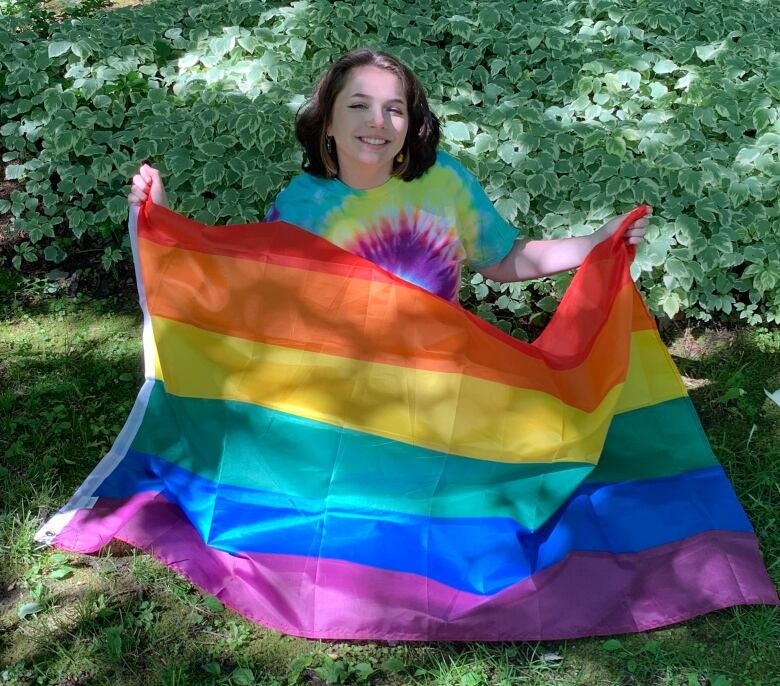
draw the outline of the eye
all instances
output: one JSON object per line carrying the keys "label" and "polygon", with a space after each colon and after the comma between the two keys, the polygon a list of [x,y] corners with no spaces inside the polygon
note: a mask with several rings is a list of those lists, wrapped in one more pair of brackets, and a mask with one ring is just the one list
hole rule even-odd
{"label": "eye", "polygon": [[366,105],[362,103],[358,103],[349,106],[350,109],[365,109],[366,107]]}
{"label": "eye", "polygon": [[391,107],[393,108],[389,108],[389,111],[395,114],[403,115],[404,113],[402,109],[395,107]]}

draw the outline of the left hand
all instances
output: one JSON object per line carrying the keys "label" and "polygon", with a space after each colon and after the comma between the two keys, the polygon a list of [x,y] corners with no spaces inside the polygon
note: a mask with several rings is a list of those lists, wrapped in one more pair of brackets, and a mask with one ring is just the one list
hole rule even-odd
{"label": "left hand", "polygon": [[[637,245],[643,241],[646,233],[650,218],[652,217],[652,208],[648,208],[647,214],[643,217],[633,222],[628,228],[624,236],[625,243],[628,245]],[[628,213],[625,213],[610,220],[599,229],[594,235],[599,243],[608,238],[617,230]]]}

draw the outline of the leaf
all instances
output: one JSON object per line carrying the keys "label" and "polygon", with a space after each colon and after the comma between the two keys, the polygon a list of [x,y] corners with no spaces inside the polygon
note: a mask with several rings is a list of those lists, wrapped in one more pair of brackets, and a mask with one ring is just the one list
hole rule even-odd
{"label": "leaf", "polygon": [[695,51],[699,59],[704,62],[710,61],[714,59],[720,51],[723,45],[722,43],[711,43],[713,44],[696,46]]}
{"label": "leaf", "polygon": [[641,74],[635,71],[627,70],[621,70],[616,73],[617,78],[619,79],[620,83],[628,87],[633,91],[637,91],[641,84]]}
{"label": "leaf", "polygon": [[[213,676],[218,676],[221,672],[221,667],[219,663],[214,662],[210,662],[203,666],[204,671]],[[195,615],[199,617],[202,615]]]}
{"label": "leaf", "polygon": [[729,199],[733,207],[737,207],[743,204],[747,199],[749,195],[748,187],[745,183],[735,182],[730,185],[728,192]]}
{"label": "leaf", "polygon": [[[63,579],[67,578],[72,575],[75,570],[72,566],[65,565],[55,569],[50,572],[49,576],[54,579]],[[63,256],[62,259],[64,259],[64,252],[61,251]],[[51,260],[54,261],[62,261],[60,260]]]}
{"label": "leaf", "polygon": [[608,198],[613,198],[620,193],[623,189],[623,185],[624,179],[617,176],[609,180],[606,186],[606,194]]}
{"label": "leaf", "polygon": [[202,603],[210,612],[214,613],[218,613],[224,611],[224,606],[216,597],[212,596],[205,596],[202,601]]}
{"label": "leaf", "polygon": [[80,194],[85,195],[96,187],[97,181],[95,177],[91,174],[82,174],[75,178],[75,185],[76,189]]}
{"label": "leaf", "polygon": [[231,681],[238,686],[252,686],[256,683],[254,675],[250,669],[244,668],[235,668],[230,676]]}
{"label": "leaf", "polygon": [[189,170],[193,167],[193,162],[188,151],[182,149],[178,149],[171,153],[167,160],[168,168],[173,174],[179,175]]}
{"label": "leaf", "polygon": [[548,295],[543,297],[537,302],[537,306],[542,310],[547,313],[551,313],[555,311],[558,305],[558,301],[553,297]]}
{"label": "leaf", "polygon": [[672,60],[664,59],[657,62],[653,67],[653,71],[657,74],[662,75],[671,73],[678,69],[679,69],[678,65],[671,61]]}
{"label": "leaf", "polygon": [[213,157],[222,157],[225,153],[225,146],[215,142],[211,141],[206,143],[198,147],[207,155]]}
{"label": "leaf", "polygon": [[202,173],[203,180],[207,187],[215,185],[221,181],[225,172],[225,168],[223,163],[219,161],[210,161],[204,165]]}
{"label": "leaf", "polygon": [[544,190],[546,185],[546,181],[544,176],[540,174],[536,174],[527,179],[526,186],[535,196],[541,194]]}
{"label": "leaf", "polygon": [[93,160],[90,170],[93,176],[97,179],[103,181],[107,181],[111,175],[113,168],[113,163],[111,157],[107,156],[100,156]]}
{"label": "leaf", "polygon": [[25,169],[25,165],[17,165],[13,164],[7,166],[5,170],[5,176],[6,180],[17,180],[22,178],[24,174]]}
{"label": "leaf", "polygon": [[591,178],[591,181],[595,183],[599,182],[604,181],[613,177],[619,172],[619,168],[606,165],[604,165],[599,168]]}
{"label": "leaf", "polygon": [[470,134],[468,128],[464,123],[456,121],[448,121],[444,127],[444,135],[454,141],[465,141],[470,139]]}
{"label": "leaf", "polygon": [[234,48],[236,39],[235,36],[225,35],[216,37],[209,40],[208,45],[210,51],[216,58],[222,58]]}
{"label": "leaf", "polygon": [[488,133],[482,132],[477,135],[474,139],[474,151],[476,155],[481,155],[494,146],[494,137]]}
{"label": "leaf", "polygon": [[290,48],[293,55],[296,60],[301,60],[304,56],[307,45],[307,41],[299,38],[292,38],[289,43]]}
{"label": "leaf", "polygon": [[669,275],[676,277],[689,277],[689,271],[685,264],[678,259],[672,257],[668,259],[665,265],[666,271]]}
{"label": "leaf", "polygon": [[[47,246],[44,250],[44,258],[48,261],[58,263],[64,260],[68,256],[58,244],[54,243]],[[59,572],[61,570],[66,568],[60,568],[60,570],[54,570],[50,575],[53,578],[65,578],[61,576],[55,576],[55,572]],[[72,571],[74,568],[67,568]]]}
{"label": "leaf", "polygon": [[21,621],[22,620],[43,610],[43,607],[39,603],[35,602],[29,602],[31,603],[26,603],[20,606],[17,611],[17,615]]}
{"label": "leaf", "polygon": [[518,210],[524,215],[527,215],[530,209],[530,197],[528,193],[521,189],[515,189],[511,194],[517,205]]}
{"label": "leaf", "polygon": [[61,56],[68,52],[71,48],[72,44],[68,41],[54,41],[49,44],[48,49],[48,54],[49,58],[53,58]]}
{"label": "leaf", "polygon": [[622,159],[626,152],[626,143],[624,139],[618,135],[614,135],[605,141],[605,148],[608,153]]}
{"label": "leaf", "polygon": [[62,107],[63,101],[61,92],[53,88],[47,90],[44,94],[43,101],[44,107],[47,112],[51,114],[57,111]]}
{"label": "leaf", "polygon": [[772,122],[769,110],[766,108],[759,108],[755,110],[752,120],[753,125],[757,132],[761,132],[769,126]]}
{"label": "leaf", "polygon": [[358,681],[366,681],[375,671],[373,667],[368,663],[362,662],[355,665],[352,669],[353,673],[357,676]]}
{"label": "leaf", "polygon": [[678,180],[680,186],[693,195],[698,195],[702,192],[704,184],[703,174],[699,172],[691,170],[682,170],[679,175]]}
{"label": "leaf", "polygon": [[716,217],[712,201],[707,197],[696,202],[695,207],[695,214],[701,219],[708,222],[714,222]]}
{"label": "leaf", "polygon": [[93,97],[92,101],[95,107],[102,109],[107,109],[111,104],[111,99],[108,95],[102,94],[98,94]]}
{"label": "leaf", "polygon": [[679,153],[674,152],[665,156],[658,161],[657,164],[665,169],[678,170],[685,168],[687,166],[685,161]]}
{"label": "leaf", "polygon": [[660,298],[660,303],[664,312],[669,318],[673,318],[680,310],[681,304],[681,300],[678,294],[673,291],[668,291]]}
{"label": "leaf", "polygon": [[406,669],[406,665],[398,657],[392,656],[385,660],[382,664],[382,669],[392,672],[397,673],[403,673]]}
{"label": "leaf", "polygon": [[511,165],[517,155],[514,144],[510,142],[505,142],[498,147],[497,152],[498,156],[507,164]]}
{"label": "leaf", "polygon": [[668,93],[667,87],[663,84],[655,82],[651,82],[648,86],[650,93],[651,98],[656,99],[656,100],[662,97]]}
{"label": "leaf", "polygon": [[492,7],[486,7],[479,11],[478,18],[478,25],[485,30],[489,31],[495,28],[499,23],[501,18],[499,12]]}
{"label": "leaf", "polygon": [[518,210],[516,202],[511,198],[501,198],[494,204],[499,213],[509,222],[513,222],[517,214],[517,210]]}
{"label": "leaf", "polygon": [[731,240],[724,231],[719,231],[719,232],[710,237],[708,242],[710,246],[719,250],[723,253],[729,253],[733,251],[734,247],[731,242]]}
{"label": "leaf", "polygon": [[116,222],[124,222],[128,214],[127,199],[123,196],[118,196],[110,199],[106,206],[112,220]]}

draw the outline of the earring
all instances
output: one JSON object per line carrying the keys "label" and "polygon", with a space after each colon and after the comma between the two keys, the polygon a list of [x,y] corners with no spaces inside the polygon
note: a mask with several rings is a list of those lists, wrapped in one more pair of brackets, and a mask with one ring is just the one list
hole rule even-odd
{"label": "earring", "polygon": [[395,159],[397,163],[401,164],[404,161],[405,157],[403,153],[404,152],[399,152]]}
{"label": "earring", "polygon": [[334,138],[331,136],[326,136],[326,147],[328,152],[332,155],[333,155],[334,151]]}

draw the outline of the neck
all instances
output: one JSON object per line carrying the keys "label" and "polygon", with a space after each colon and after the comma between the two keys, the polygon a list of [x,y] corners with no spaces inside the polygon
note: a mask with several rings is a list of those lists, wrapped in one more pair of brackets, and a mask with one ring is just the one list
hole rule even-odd
{"label": "neck", "polygon": [[391,178],[392,166],[388,169],[364,170],[366,169],[357,170],[346,168],[342,166],[339,171],[338,178],[346,185],[353,189],[364,190],[375,188],[381,186]]}

